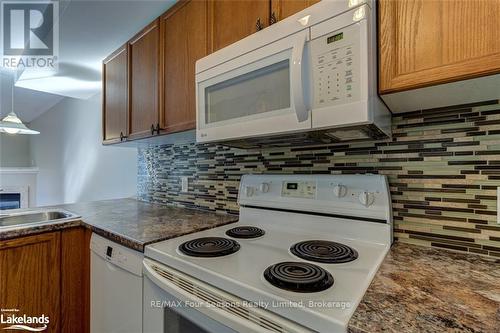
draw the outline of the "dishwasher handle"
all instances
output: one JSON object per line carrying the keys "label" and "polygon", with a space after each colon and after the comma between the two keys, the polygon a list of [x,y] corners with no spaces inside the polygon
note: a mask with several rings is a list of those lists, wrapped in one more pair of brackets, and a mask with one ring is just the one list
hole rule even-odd
{"label": "dishwasher handle", "polygon": [[90,247],[91,252],[106,262],[108,269],[113,270],[119,268],[138,276],[142,276],[142,261],[144,257],[142,253],[131,249],[117,243],[111,241],[94,233],[93,233],[91,238]]}

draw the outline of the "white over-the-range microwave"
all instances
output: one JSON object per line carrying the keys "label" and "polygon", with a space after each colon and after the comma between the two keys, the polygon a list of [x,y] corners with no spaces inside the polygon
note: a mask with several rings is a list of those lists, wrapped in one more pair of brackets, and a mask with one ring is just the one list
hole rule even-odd
{"label": "white over-the-range microwave", "polygon": [[391,114],[377,94],[377,62],[375,2],[363,0],[324,0],[300,12],[197,61],[196,66],[197,142],[222,142],[228,145],[245,147],[302,145],[312,143],[331,143],[367,139],[381,139],[391,136]]}

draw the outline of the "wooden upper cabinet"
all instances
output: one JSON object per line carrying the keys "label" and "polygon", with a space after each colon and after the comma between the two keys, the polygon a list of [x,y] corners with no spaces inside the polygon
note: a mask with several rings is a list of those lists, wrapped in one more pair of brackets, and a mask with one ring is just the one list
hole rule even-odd
{"label": "wooden upper cabinet", "polygon": [[288,17],[318,2],[317,0],[181,0],[160,17],[144,28],[126,44],[103,61],[103,143],[111,143],[148,137],[158,134],[165,134],[194,129],[196,125],[195,64],[197,60],[256,32],[258,19],[263,29],[269,25],[272,10],[278,20]]}
{"label": "wooden upper cabinet", "polygon": [[257,31],[256,25],[258,18],[264,27],[269,26],[270,10],[270,0],[256,0],[250,1],[246,0],[208,0],[209,20],[209,26],[211,37],[211,51],[214,52],[222,48],[248,36]]}
{"label": "wooden upper cabinet", "polygon": [[477,1],[465,0],[443,1],[413,0],[379,0],[379,59],[380,63],[379,88],[381,93],[389,93],[476,77],[500,72],[500,1],[492,0]]}
{"label": "wooden upper cabinet", "polygon": [[128,95],[128,68],[127,46],[124,45],[108,57],[103,62],[103,142],[108,143],[119,142],[120,138],[127,137]]}
{"label": "wooden upper cabinet", "polygon": [[[0,303],[3,309],[20,309],[16,315],[39,316],[43,314],[49,317],[48,332],[61,332],[60,319],[61,308],[60,269],[61,254],[60,247],[60,232],[55,232],[7,240],[0,241]],[[0,329],[7,326],[0,325]]]}
{"label": "wooden upper cabinet", "polygon": [[128,42],[129,62],[129,132],[128,137],[131,139],[152,136],[152,126],[156,129],[159,122],[159,103],[158,99],[159,81],[159,18],[146,27]]}
{"label": "wooden upper cabinet", "polygon": [[298,12],[314,4],[319,2],[321,0],[271,0],[271,10],[277,20],[281,20]]}
{"label": "wooden upper cabinet", "polygon": [[194,129],[196,125],[195,66],[196,61],[209,53],[209,42],[207,25],[208,15],[208,5],[206,1],[191,0],[180,2],[160,18],[161,32],[162,87],[160,93],[162,109],[160,115],[162,133],[170,133]]}

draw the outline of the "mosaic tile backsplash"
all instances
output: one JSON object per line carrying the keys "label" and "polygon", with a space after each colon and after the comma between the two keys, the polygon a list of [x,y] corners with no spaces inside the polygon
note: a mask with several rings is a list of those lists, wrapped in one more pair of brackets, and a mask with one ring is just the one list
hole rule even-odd
{"label": "mosaic tile backsplash", "polygon": [[[234,213],[238,211],[237,199],[239,180],[243,173],[293,173],[344,174],[371,173],[387,175],[390,183],[395,226],[394,235],[397,241],[500,257],[500,226],[496,220],[497,186],[500,186],[500,104],[496,101],[481,104],[419,111],[395,115],[393,119],[393,139],[360,143],[251,150],[245,150],[209,144],[177,144],[139,149],[138,197],[146,201],[181,205]],[[180,176],[190,176],[189,193],[181,193]]]}

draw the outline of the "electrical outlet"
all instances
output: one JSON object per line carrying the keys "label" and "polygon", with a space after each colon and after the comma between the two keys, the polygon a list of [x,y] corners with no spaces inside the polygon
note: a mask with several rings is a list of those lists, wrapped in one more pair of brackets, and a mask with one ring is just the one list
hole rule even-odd
{"label": "electrical outlet", "polygon": [[188,192],[189,180],[187,176],[182,176],[181,179],[181,191],[184,192]]}

